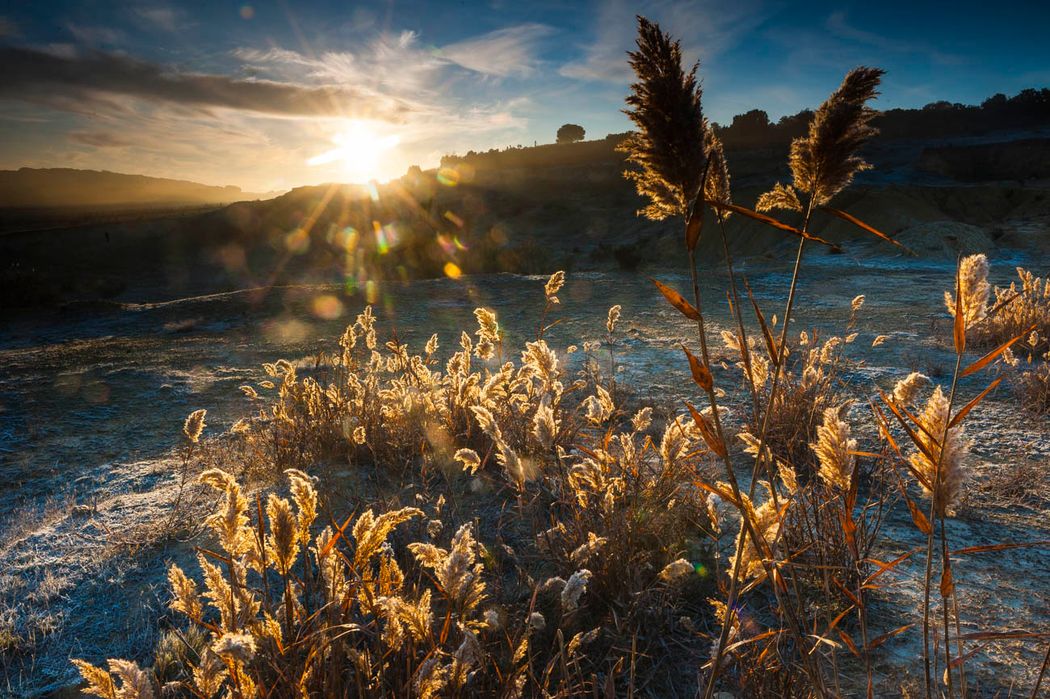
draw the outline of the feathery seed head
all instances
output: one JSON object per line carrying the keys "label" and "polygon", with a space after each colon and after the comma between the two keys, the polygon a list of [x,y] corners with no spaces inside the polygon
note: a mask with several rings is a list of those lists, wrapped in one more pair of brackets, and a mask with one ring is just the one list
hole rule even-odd
{"label": "feathery seed head", "polygon": [[256,643],[254,637],[248,633],[236,633],[226,632],[211,647],[212,652],[221,657],[227,658],[241,664],[246,664],[251,661],[256,651]]}
{"label": "feathery seed head", "polygon": [[580,597],[586,590],[588,583],[593,575],[588,569],[582,569],[577,571],[569,578],[561,592],[560,598],[563,609],[568,612],[576,610],[578,606]]}
{"label": "feathery seed head", "polygon": [[831,488],[845,491],[849,491],[853,470],[854,458],[849,452],[856,450],[856,439],[850,439],[850,426],[840,417],[845,406],[825,408],[823,419],[823,424],[817,427],[818,441],[810,445],[819,460],[818,476]]}
{"label": "feathery seed head", "polygon": [[473,449],[463,448],[457,451],[455,455],[455,460],[461,463],[463,470],[473,475],[477,472],[481,464],[481,460],[479,456]]}
{"label": "feathery seed head", "polygon": [[186,575],[179,566],[172,564],[168,570],[168,577],[174,598],[169,605],[171,609],[182,613],[194,620],[201,619],[203,608],[198,593],[196,583]]}
{"label": "feathery seed head", "polygon": [[218,535],[222,546],[227,553],[236,556],[248,550],[251,545],[251,534],[247,530],[248,519],[247,514],[248,503],[239,485],[231,475],[219,469],[209,469],[198,476],[198,481],[223,492],[223,497],[214,513],[205,520],[205,524],[214,530]]}
{"label": "feathery seed head", "polygon": [[553,446],[557,436],[560,424],[560,421],[556,420],[553,409],[545,403],[541,403],[537,408],[533,418],[533,435],[539,443],[544,449],[549,449]]}
{"label": "feathery seed head", "polygon": [[588,532],[587,540],[579,546],[569,555],[574,564],[579,565],[585,564],[589,560],[600,550],[603,545],[607,543],[607,538],[598,536],[592,532]]}
{"label": "feathery seed head", "polygon": [[[779,513],[771,498],[757,508],[753,507],[750,502],[745,501],[742,511],[743,515],[749,517],[756,533],[763,541],[762,549],[755,547],[755,543],[749,535],[740,559],[741,569],[744,579],[753,578],[765,578],[765,572],[762,551],[769,547],[776,538],[780,527]],[[743,524],[736,540],[736,548],[739,549],[745,528]],[[736,561],[736,553],[732,561]]]}
{"label": "feathery seed head", "polygon": [[399,510],[384,513],[378,517],[374,516],[372,510],[368,510],[359,517],[353,528],[352,534],[356,544],[354,555],[354,568],[359,570],[377,554],[392,530],[400,524],[414,517],[423,517],[423,512],[417,508],[406,507]]}
{"label": "feathery seed head", "polygon": [[964,426],[960,424],[947,430],[942,450],[939,442],[949,421],[949,403],[940,386],[937,386],[927,403],[924,411],[917,417],[923,428],[918,435],[926,449],[934,458],[930,458],[921,450],[917,450],[909,459],[912,465],[932,488],[922,484],[924,494],[928,497],[934,497],[934,510],[939,515],[952,515],[961,495],[962,486],[967,474],[965,462],[970,446],[964,435]]}
{"label": "feathery seed head", "polygon": [[925,375],[918,372],[913,372],[906,377],[898,381],[895,385],[892,396],[895,403],[905,407],[914,404],[922,387],[930,383],[930,379]]}
{"label": "feathery seed head", "polygon": [[268,496],[267,505],[267,512],[270,528],[270,534],[267,540],[267,553],[278,571],[284,574],[290,570],[298,554],[298,527],[289,501],[272,493]]}
{"label": "feathery seed head", "polygon": [[193,684],[201,696],[212,697],[217,694],[228,674],[226,665],[221,658],[209,649],[205,649],[200,662],[193,670]]}
{"label": "feathery seed head", "polygon": [[567,647],[567,652],[569,657],[573,657],[580,648],[593,642],[598,638],[601,632],[600,626],[586,632],[579,632],[573,636]]}
{"label": "feathery seed head", "polygon": [[629,62],[637,78],[626,101],[628,108],[625,112],[637,128],[618,148],[627,154],[627,161],[636,168],[625,172],[625,176],[634,182],[638,193],[650,202],[639,214],[655,220],[686,214],[699,188],[705,161],[704,143],[706,128],[701,105],[701,89],[696,78],[697,65],[687,72],[683,69],[681,46],[656,24],[638,16],[637,50],[629,53]]}
{"label": "feathery seed head", "polygon": [[[705,189],[705,198],[725,204],[731,204],[730,175],[722,143],[712,128],[706,128],[704,149],[709,162],[709,166]],[[731,215],[730,211],[719,210],[717,214],[723,221]]]}
{"label": "feathery seed head", "polygon": [[860,67],[849,72],[841,85],[817,110],[809,125],[808,135],[792,142],[789,161],[793,175],[795,188],[812,196],[814,206],[824,205],[849,184],[856,173],[871,166],[857,154],[858,149],[878,131],[869,123],[876,114],[875,110],[867,106],[867,102],[875,97],[884,71],[876,68]]}
{"label": "feathery seed head", "polygon": [[635,432],[641,432],[649,428],[652,422],[652,408],[647,406],[639,410],[631,419],[632,427]]}
{"label": "feathery seed head", "polygon": [[289,479],[294,502],[298,511],[297,518],[299,538],[304,545],[309,543],[310,534],[309,530],[317,515],[317,493],[312,480],[305,472],[295,469],[289,469],[284,472]]}
{"label": "feathery seed head", "polygon": [[665,566],[658,575],[659,579],[665,582],[670,583],[676,582],[683,579],[693,573],[694,569],[691,563],[685,559],[679,558]]}
{"label": "feathery seed head", "polygon": [[438,337],[435,332],[428,340],[425,346],[424,350],[425,354],[429,356],[435,354],[439,347]]}
{"label": "feathery seed head", "polygon": [[790,185],[785,186],[778,182],[775,184],[773,189],[760,195],[756,203],[755,209],[760,212],[766,212],[777,209],[800,212],[801,213],[803,209],[802,205],[794,188]]}
{"label": "feathery seed head", "polygon": [[201,434],[205,425],[205,418],[207,411],[204,409],[200,409],[191,413],[186,419],[184,423],[183,430],[184,434],[189,441],[194,444],[198,443]]}
{"label": "feathery seed head", "polygon": [[549,278],[545,286],[545,295],[548,302],[556,305],[559,301],[556,295],[563,286],[565,279],[565,275],[564,271],[557,271]]}
{"label": "feathery seed head", "polygon": [[[989,271],[989,266],[987,258],[984,254],[976,254],[964,257],[960,260],[958,271],[958,291],[961,296],[961,305],[966,326],[969,327],[985,318],[988,310],[988,304],[991,288],[987,280]],[[951,316],[955,318],[956,310],[956,297],[951,293],[946,291],[944,295],[946,308]]]}
{"label": "feathery seed head", "polygon": [[107,699],[112,699],[117,696],[117,688],[110,673],[81,659],[73,659],[72,662],[88,685],[83,691]]}
{"label": "feathery seed head", "polygon": [[480,307],[475,309],[474,314],[477,320],[479,327],[477,334],[480,339],[492,342],[498,342],[499,338],[499,327],[496,315],[491,309]]}
{"label": "feathery seed head", "polygon": [[620,318],[621,312],[621,306],[617,304],[609,308],[607,320],[607,329],[609,333],[614,332],[616,324]]}

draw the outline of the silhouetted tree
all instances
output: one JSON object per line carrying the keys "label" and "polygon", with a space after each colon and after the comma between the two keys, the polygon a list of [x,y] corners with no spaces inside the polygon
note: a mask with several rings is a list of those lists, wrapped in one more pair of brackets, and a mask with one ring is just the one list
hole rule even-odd
{"label": "silhouetted tree", "polygon": [[997,93],[982,102],[981,107],[984,109],[1001,109],[1008,104],[1008,99],[1006,95],[1002,93]]}
{"label": "silhouetted tree", "polygon": [[582,141],[585,135],[585,129],[581,126],[574,124],[565,124],[558,129],[556,136],[558,143],[569,143]]}

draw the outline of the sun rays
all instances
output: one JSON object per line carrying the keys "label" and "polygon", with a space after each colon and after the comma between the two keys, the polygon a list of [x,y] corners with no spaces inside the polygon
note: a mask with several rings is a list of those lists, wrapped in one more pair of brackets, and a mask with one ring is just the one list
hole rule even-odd
{"label": "sun rays", "polygon": [[385,156],[400,144],[400,137],[395,134],[381,134],[370,122],[359,120],[349,121],[346,129],[336,134],[331,140],[335,147],[309,159],[306,164],[313,166],[326,165],[336,163],[341,165],[343,175],[356,183],[388,179],[397,174],[388,172],[389,168],[384,165]]}

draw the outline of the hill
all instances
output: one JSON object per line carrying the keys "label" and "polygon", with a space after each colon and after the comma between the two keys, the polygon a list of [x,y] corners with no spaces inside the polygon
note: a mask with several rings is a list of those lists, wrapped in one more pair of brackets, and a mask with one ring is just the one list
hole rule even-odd
{"label": "hill", "polygon": [[[681,232],[677,221],[653,222],[635,216],[642,202],[622,174],[625,166],[618,133],[599,140],[446,156],[436,170],[413,168],[403,178],[373,190],[340,184],[302,187],[265,201],[243,201],[202,211],[105,220],[54,227],[45,235],[20,229],[0,237],[0,295],[8,308],[62,304],[69,301],[108,299],[123,301],[164,300],[239,289],[308,283],[339,284],[349,291],[375,288],[375,283],[449,275],[508,272],[542,274],[556,270],[655,269],[678,260]],[[1050,104],[1050,90],[974,108],[945,106],[884,115],[881,125],[888,133],[865,148],[864,156],[874,165],[835,203],[924,255],[954,260],[958,254],[1014,247],[1050,254],[1050,176],[1045,156],[1050,146],[1046,122],[1025,126],[1033,113]],[[723,130],[735,201],[748,207],[776,181],[788,182],[788,130],[767,125],[764,138],[750,138],[736,121]],[[793,242],[763,225],[735,216],[729,227],[732,250],[741,257],[776,259]],[[899,255],[900,250],[877,241],[837,218],[819,217],[813,227],[824,238],[843,243],[849,255]],[[719,236],[704,234],[701,254],[717,258],[722,254]],[[935,116],[947,117],[944,134],[923,136]],[[995,130],[989,116],[1014,113]],[[236,190],[209,188],[229,197]]]}
{"label": "hill", "polygon": [[217,187],[186,181],[101,171],[60,168],[42,169],[22,168],[18,170],[0,171],[0,208],[64,209],[122,207],[193,206],[213,204],[226,204],[238,201],[264,198],[271,195],[243,192],[236,186]]}

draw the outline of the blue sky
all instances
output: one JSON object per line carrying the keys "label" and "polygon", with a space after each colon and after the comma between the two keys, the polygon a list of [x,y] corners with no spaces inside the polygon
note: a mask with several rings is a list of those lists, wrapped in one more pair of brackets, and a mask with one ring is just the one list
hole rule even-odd
{"label": "blue sky", "polygon": [[[249,3],[159,0],[55,2],[0,1],[0,62],[6,74],[0,82],[0,168],[66,166],[132,172],[267,190],[326,181],[359,179],[365,171],[382,179],[400,175],[410,163],[433,167],[442,153],[552,141],[557,127],[566,121],[584,125],[590,138],[627,130],[628,120],[619,112],[631,78],[623,53],[632,46],[635,14],[645,14],[681,39],[688,57],[701,60],[705,110],[711,120],[727,123],[734,115],[757,106],[775,118],[818,104],[852,66],[869,63],[888,70],[879,107],[915,107],[940,99],[976,104],[991,94],[1050,85],[1050,2],[886,2],[796,3],[761,0],[558,3],[501,0],[449,2],[258,1]],[[369,167],[348,161],[377,142],[386,148]]]}

